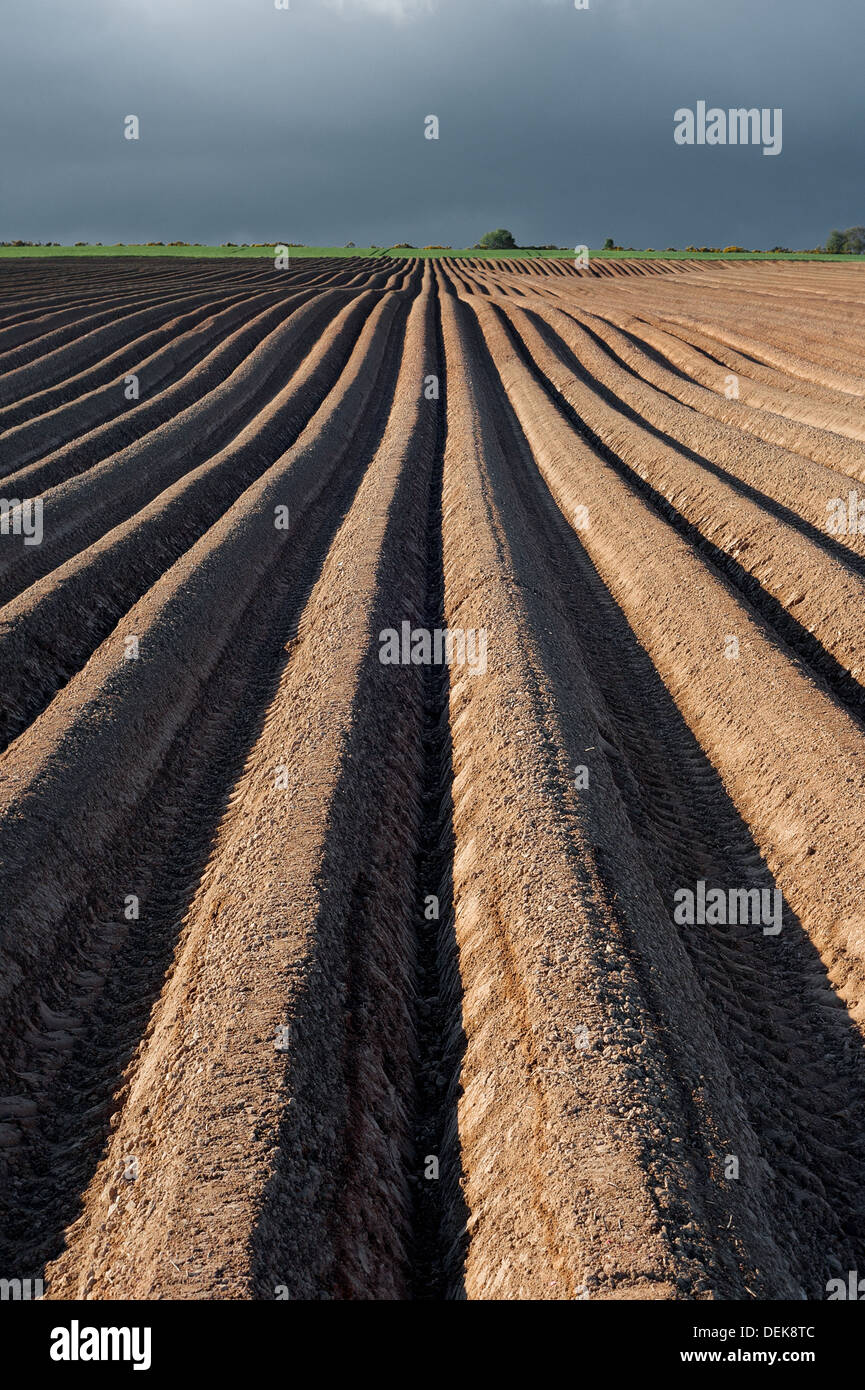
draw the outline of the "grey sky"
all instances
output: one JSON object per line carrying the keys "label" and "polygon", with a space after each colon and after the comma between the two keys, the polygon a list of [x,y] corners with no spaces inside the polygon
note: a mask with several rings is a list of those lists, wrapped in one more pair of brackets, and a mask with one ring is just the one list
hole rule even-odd
{"label": "grey sky", "polygon": [[[469,245],[491,227],[508,226],[520,242],[599,245],[608,234],[625,245],[817,246],[832,227],[865,222],[863,56],[865,49],[865,5],[854,0],[591,0],[586,12],[563,0],[293,0],[287,13],[266,0],[4,0],[0,53],[0,239],[245,241],[288,240],[319,244],[415,242]],[[673,141],[673,112],[700,100],[717,107],[783,107],[783,151],[766,158],[759,147],[679,147]],[[132,113],[142,121],[139,142],[123,139],[123,118]],[[424,139],[424,116],[440,117],[440,140]]]}

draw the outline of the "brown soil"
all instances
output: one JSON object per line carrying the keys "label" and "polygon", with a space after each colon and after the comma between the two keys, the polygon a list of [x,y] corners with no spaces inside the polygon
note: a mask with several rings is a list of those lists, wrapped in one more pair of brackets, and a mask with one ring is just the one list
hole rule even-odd
{"label": "brown soil", "polygon": [[[0,1274],[45,1278],[50,1299],[823,1299],[827,1281],[865,1262],[865,864],[865,537],[829,531],[827,506],[865,483],[865,283],[855,266],[598,262],[580,273],[564,262],[305,262],[279,273],[267,262],[4,262],[0,271],[0,494],[43,500],[43,543],[0,534],[0,1030]],[[486,633],[486,666],[381,663],[381,633],[409,627]],[[698,885],[781,894],[781,932],[751,922],[680,924],[675,893]]]}

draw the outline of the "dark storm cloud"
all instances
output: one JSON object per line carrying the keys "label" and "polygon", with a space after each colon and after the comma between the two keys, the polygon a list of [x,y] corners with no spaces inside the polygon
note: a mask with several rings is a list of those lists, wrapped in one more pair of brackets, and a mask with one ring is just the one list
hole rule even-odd
{"label": "dark storm cloud", "polygon": [[[415,242],[470,244],[489,227],[508,225],[520,241],[597,245],[608,234],[627,245],[817,245],[832,227],[865,221],[862,143],[861,54],[865,45],[865,9],[854,0],[734,0],[719,5],[683,0],[595,0],[583,12],[569,0],[333,0],[291,0],[290,11],[276,10],[272,0],[47,0],[5,0],[0,76],[0,238],[121,241],[184,239],[202,241],[287,239],[317,244]],[[673,142],[673,112],[702,100],[720,107],[783,107],[783,151],[773,159],[750,147],[680,147]],[[142,120],[139,142],[123,140],[123,118],[132,113]],[[440,140],[425,141],[423,120],[430,113],[441,119]]]}

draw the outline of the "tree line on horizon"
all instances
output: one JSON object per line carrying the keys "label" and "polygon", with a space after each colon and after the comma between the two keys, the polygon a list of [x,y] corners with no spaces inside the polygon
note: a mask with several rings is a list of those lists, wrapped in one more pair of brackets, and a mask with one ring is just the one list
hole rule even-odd
{"label": "tree line on horizon", "polygon": [[[824,245],[813,248],[807,253],[865,255],[865,226],[854,226],[842,231],[833,228]],[[553,243],[538,245],[520,245],[508,229],[498,228],[483,235],[471,250],[569,250],[569,247],[559,247]],[[685,252],[732,253],[745,253],[749,249],[736,245],[722,247],[689,245],[684,248]],[[60,247],[60,242],[16,239],[10,241],[0,240],[0,247]],[[289,242],[236,243],[229,241],[220,244],[226,248],[264,248],[277,244],[300,248],[305,243]],[[603,251],[656,251],[651,247],[639,248],[620,245],[608,236],[603,245]],[[156,240],[138,244],[155,247],[203,246],[200,242],[194,243],[178,240],[165,243]],[[775,246],[769,249],[771,253],[795,254],[789,246]],[[412,242],[393,243],[393,249],[418,249]],[[421,249],[428,250],[452,250],[452,246],[430,245]],[[88,243],[79,241],[75,243],[76,248],[88,245],[102,246],[102,242]],[[345,244],[345,249],[354,249],[355,243],[351,241]],[[679,247],[667,246],[666,252],[677,252]],[[385,249],[374,244],[369,248],[374,250]],[[118,242],[113,246],[120,247],[126,243]]]}

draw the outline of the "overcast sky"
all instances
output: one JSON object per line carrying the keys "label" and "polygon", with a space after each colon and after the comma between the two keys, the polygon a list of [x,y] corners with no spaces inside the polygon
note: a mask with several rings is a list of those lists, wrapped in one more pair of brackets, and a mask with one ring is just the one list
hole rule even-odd
{"label": "overcast sky", "polygon": [[[862,0],[594,0],[578,11],[571,0],[291,0],[288,12],[263,0],[4,0],[0,57],[0,237],[61,241],[295,241],[321,245],[415,243],[472,244],[491,227],[508,226],[521,244],[600,245],[607,236],[626,246],[713,245],[809,248],[823,242],[831,227],[865,223],[865,5]],[[756,147],[677,146],[673,112],[702,100],[710,106],[783,108],[783,149],[775,158]],[[140,118],[140,140],[123,139],[124,116]],[[440,139],[424,139],[424,118],[439,117]]]}

